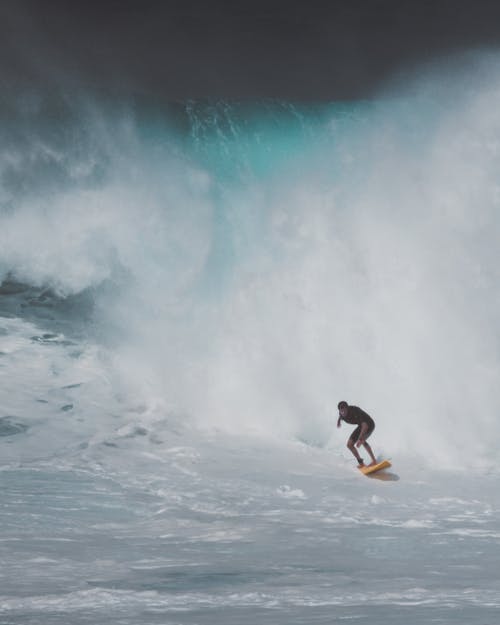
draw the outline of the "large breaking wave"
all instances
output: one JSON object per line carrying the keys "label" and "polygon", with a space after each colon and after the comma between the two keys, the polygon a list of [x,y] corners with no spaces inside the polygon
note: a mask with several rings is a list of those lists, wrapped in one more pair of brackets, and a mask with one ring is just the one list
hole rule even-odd
{"label": "large breaking wave", "polygon": [[[334,429],[335,407],[340,398],[364,407],[378,422],[373,445],[388,454],[424,455],[436,465],[495,463],[495,451],[488,448],[498,432],[500,358],[498,352],[500,305],[498,287],[499,258],[500,84],[494,56],[463,73],[456,68],[444,82],[442,72],[369,102],[308,106],[277,102],[246,103],[194,102],[167,105],[138,102],[120,105],[74,96],[64,98],[14,97],[2,105],[0,278],[29,296],[14,312],[31,324],[63,323],[65,337],[77,331],[106,355],[97,376],[107,381],[109,396],[125,405],[144,406],[144,415],[177,414],[195,426],[301,440],[314,445],[342,445]],[[107,402],[100,386],[99,402]]]}

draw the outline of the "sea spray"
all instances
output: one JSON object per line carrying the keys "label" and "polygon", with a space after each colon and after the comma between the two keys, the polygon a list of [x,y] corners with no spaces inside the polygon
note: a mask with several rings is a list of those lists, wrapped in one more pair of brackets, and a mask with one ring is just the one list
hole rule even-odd
{"label": "sea spray", "polygon": [[[3,277],[50,291],[59,299],[86,293],[93,303],[86,336],[104,349],[112,387],[124,407],[143,405],[145,422],[170,412],[199,427],[343,446],[343,435],[334,434],[335,407],[339,398],[363,406],[378,422],[374,441],[388,454],[422,455],[437,466],[451,466],[489,456],[500,401],[497,320],[500,304],[495,288],[498,277],[498,145],[500,141],[497,76],[490,67],[486,84],[482,73],[476,87],[440,84],[432,77],[414,83],[407,93],[391,93],[370,102],[310,107],[278,103],[188,103],[166,109],[126,105],[112,116],[108,105],[67,100],[59,118],[65,133],[40,104],[18,114],[34,118],[35,132],[12,138],[2,152],[2,199],[0,265]],[[19,181],[26,164],[31,173],[23,187]]]}

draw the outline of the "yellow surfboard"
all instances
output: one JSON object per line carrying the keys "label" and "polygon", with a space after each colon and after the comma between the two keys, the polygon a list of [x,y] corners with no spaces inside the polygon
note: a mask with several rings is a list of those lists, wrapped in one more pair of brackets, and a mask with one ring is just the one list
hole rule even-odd
{"label": "yellow surfboard", "polygon": [[371,465],[359,467],[359,470],[366,475],[373,473],[392,466],[390,461],[388,460],[384,460],[374,465]]}

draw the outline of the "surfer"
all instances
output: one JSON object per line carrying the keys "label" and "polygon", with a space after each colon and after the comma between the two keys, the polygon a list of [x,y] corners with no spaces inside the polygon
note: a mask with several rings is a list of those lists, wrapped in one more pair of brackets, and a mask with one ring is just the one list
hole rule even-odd
{"label": "surfer", "polygon": [[358,407],[351,405],[350,407],[346,401],[340,401],[338,405],[339,415],[336,427],[340,428],[342,420],[350,424],[358,425],[350,436],[347,442],[347,447],[357,459],[359,468],[365,465],[357,450],[362,444],[372,459],[372,465],[377,463],[376,459],[370,446],[366,441],[375,428],[375,424],[372,418],[365,412]]}

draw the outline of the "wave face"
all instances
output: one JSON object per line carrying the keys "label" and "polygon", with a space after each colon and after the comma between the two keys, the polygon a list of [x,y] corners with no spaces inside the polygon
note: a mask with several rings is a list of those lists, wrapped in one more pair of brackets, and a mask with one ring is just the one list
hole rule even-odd
{"label": "wave face", "polygon": [[[2,105],[0,164],[0,256],[4,376],[14,394],[3,390],[5,432],[45,424],[44,452],[87,440],[134,414],[141,423],[153,424],[166,416],[189,427],[303,441],[312,445],[342,447],[344,437],[334,432],[337,402],[342,398],[367,410],[378,422],[374,446],[386,454],[416,456],[442,467],[495,465],[499,456],[488,444],[499,433],[499,264],[500,78],[490,57],[463,78],[456,68],[445,82],[431,74],[398,94],[388,93],[371,102],[301,106],[280,102],[241,103],[191,102],[165,105],[142,101],[120,105],[74,95],[60,98],[14,97]],[[26,437],[25,457],[41,453],[34,440]],[[45,407],[33,421],[33,402]],[[65,413],[78,414],[70,427]]]}

